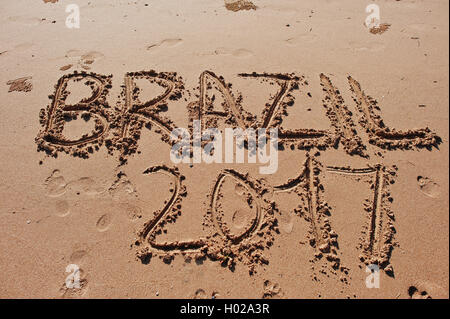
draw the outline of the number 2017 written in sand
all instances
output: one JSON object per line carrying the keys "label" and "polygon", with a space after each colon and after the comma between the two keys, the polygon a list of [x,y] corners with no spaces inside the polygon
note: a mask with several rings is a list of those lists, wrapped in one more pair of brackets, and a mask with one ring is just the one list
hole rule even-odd
{"label": "number 2017 written in sand", "polygon": [[[199,86],[193,102],[185,98],[191,133],[193,121],[200,121],[202,128],[254,128],[278,129],[279,149],[307,150],[307,157],[297,176],[280,185],[269,185],[264,179],[256,179],[232,169],[223,169],[219,173],[209,195],[209,206],[204,216],[204,224],[214,230],[208,236],[190,241],[161,242],[156,240],[167,224],[175,221],[181,214],[181,203],[187,192],[178,168],[161,165],[146,169],[145,174],[162,173],[172,180],[174,189],[162,210],[157,211],[140,232],[136,244],[138,257],[144,262],[157,255],[169,263],[177,253],[189,258],[208,258],[219,261],[232,268],[238,260],[248,265],[250,273],[255,272],[255,265],[268,263],[262,251],[271,246],[278,229],[276,195],[285,192],[298,195],[299,205],[293,212],[310,223],[309,242],[315,251],[313,263],[325,263],[332,272],[346,274],[348,270],[340,263],[338,236],[333,230],[330,219],[332,209],[324,200],[324,186],[321,181],[327,173],[366,179],[374,194],[364,202],[364,210],[367,216],[359,246],[361,263],[378,263],[388,274],[393,271],[389,261],[394,244],[394,216],[388,205],[393,201],[388,187],[395,182],[397,166],[387,167],[381,164],[359,168],[324,166],[319,161],[320,151],[341,146],[347,154],[370,160],[371,155],[356,130],[355,116],[348,108],[339,90],[325,74],[320,74],[319,78],[323,93],[322,105],[331,125],[329,130],[303,129],[284,129],[283,124],[288,108],[295,106],[294,92],[298,90],[307,92],[309,84],[304,76],[293,74],[247,73],[237,75],[243,79],[269,83],[278,90],[272,95],[259,116],[249,112],[244,108],[242,95],[234,92],[224,78],[210,71],[203,71],[199,78]],[[123,88],[116,106],[111,107],[106,100],[112,85],[112,77],[93,73],[73,73],[62,76],[57,83],[49,105],[40,112],[41,129],[36,138],[38,149],[56,157],[61,151],[84,159],[104,145],[111,155],[117,154],[121,165],[125,165],[129,156],[137,152],[141,132],[144,128],[153,129],[169,147],[175,143],[170,137],[171,132],[177,127],[173,121],[163,114],[172,102],[183,98],[189,90],[185,88],[182,78],[173,72],[140,71],[125,74]],[[383,121],[377,101],[365,93],[359,82],[349,75],[348,82],[359,115],[357,120],[366,133],[370,144],[382,150],[432,148],[441,144],[441,139],[428,128],[406,130],[402,131],[390,128]],[[240,195],[246,197],[254,215],[240,233],[231,230],[224,218],[223,190],[230,181],[241,188]],[[78,139],[68,139],[63,133],[65,124],[79,116],[96,121],[94,130]],[[75,104],[66,104],[71,84],[80,81],[91,88],[92,94]],[[163,92],[144,102],[140,100],[140,88],[136,83],[143,80],[161,87]],[[374,157],[383,156],[379,151],[375,151]],[[219,96],[222,103],[216,103]]]}

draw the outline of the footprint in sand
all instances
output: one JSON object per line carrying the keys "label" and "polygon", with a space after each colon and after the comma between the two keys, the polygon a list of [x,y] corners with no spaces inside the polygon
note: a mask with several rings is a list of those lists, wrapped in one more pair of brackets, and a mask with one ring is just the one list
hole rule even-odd
{"label": "footprint in sand", "polygon": [[248,58],[254,56],[253,52],[249,50],[241,48],[239,49],[232,50],[232,49],[223,48],[219,48],[215,50],[214,51],[212,55],[228,56],[232,56],[238,58]]}
{"label": "footprint in sand", "polygon": [[142,218],[142,209],[139,207],[132,204],[126,203],[121,203],[120,206],[121,210],[126,214],[127,218],[131,221],[135,221],[141,218]]}
{"label": "footprint in sand", "polygon": [[236,194],[240,196],[244,195],[246,189],[245,186],[240,183],[237,183],[235,186],[235,190]]}
{"label": "footprint in sand", "polygon": [[54,170],[50,176],[45,180],[44,184],[47,192],[47,196],[54,197],[60,196],[65,193],[66,189],[65,188],[67,184],[64,178],[61,174],[59,170]]}
{"label": "footprint in sand", "polygon": [[178,38],[174,38],[172,39],[165,39],[158,43],[147,46],[146,49],[149,51],[153,51],[159,48],[172,48],[180,45],[183,41],[182,39]]}
{"label": "footprint in sand", "polygon": [[264,289],[262,298],[265,299],[278,298],[282,298],[284,295],[278,283],[274,283],[269,280],[265,280],[264,283]]}
{"label": "footprint in sand", "polygon": [[83,65],[85,66],[93,64],[94,62],[100,58],[104,57],[105,56],[101,53],[96,51],[90,51],[90,52],[83,54],[80,58],[79,62],[83,67]]}
{"label": "footprint in sand", "polygon": [[195,293],[193,298],[196,299],[207,299],[207,296],[205,290],[201,289],[197,289]]}
{"label": "footprint in sand", "polygon": [[70,262],[75,264],[79,264],[87,255],[87,251],[83,250],[78,250],[74,252],[73,252],[70,257]]}
{"label": "footprint in sand", "polygon": [[408,287],[408,294],[410,299],[431,299],[435,298],[440,299],[446,297],[446,293],[443,288],[433,283],[426,281],[419,281]]}
{"label": "footprint in sand", "polygon": [[440,186],[432,180],[426,177],[418,176],[417,181],[419,188],[423,194],[424,193],[427,197],[428,196],[432,198],[436,198],[439,197],[440,193]]}
{"label": "footprint in sand", "polygon": [[258,212],[255,202],[254,194],[252,194],[249,188],[233,176],[225,176],[220,186],[220,187],[215,194],[212,195],[216,197],[216,210],[215,214],[220,215],[221,223],[223,226],[223,231],[227,233],[229,237],[237,238],[250,235],[246,233],[257,220]]}
{"label": "footprint in sand", "polygon": [[71,181],[67,182],[59,170],[54,170],[50,176],[45,180],[44,185],[46,189],[47,196],[52,197],[58,197],[66,193],[69,195],[96,195],[101,193],[105,190],[95,182],[95,180],[89,177],[82,177],[78,179]]}
{"label": "footprint in sand", "polygon": [[66,58],[73,60],[73,63],[62,66],[60,70],[64,71],[70,69],[75,65],[82,68],[86,70],[90,70],[93,63],[104,57],[103,53],[96,51],[91,51],[85,52],[77,49],[73,49],[66,52],[65,57]]}
{"label": "footprint in sand", "polygon": [[102,192],[103,188],[96,183],[95,180],[90,177],[82,177],[78,179],[67,183],[66,190],[67,188],[68,193],[75,195],[82,195],[80,194],[88,195],[93,196],[91,195],[96,195]]}
{"label": "footprint in sand", "polygon": [[66,58],[77,58],[81,57],[82,53],[83,54],[81,50],[76,49],[72,49],[72,50],[67,51],[65,55]]}
{"label": "footprint in sand", "polygon": [[111,224],[112,220],[112,215],[109,213],[102,215],[98,220],[96,224],[96,227],[99,232],[104,232],[108,230]]}
{"label": "footprint in sand", "polygon": [[78,266],[79,267],[83,267],[87,262],[90,254],[89,253],[90,248],[89,248],[88,244],[84,243],[75,243],[73,247],[70,255],[68,261],[69,259],[70,264],[74,264]]}
{"label": "footprint in sand", "polygon": [[238,209],[233,213],[232,220],[232,227],[238,230],[242,230],[250,221],[252,213],[251,210],[247,209]]}
{"label": "footprint in sand", "polygon": [[68,216],[70,213],[69,207],[69,203],[65,200],[57,200],[59,201],[55,202],[55,211],[57,216],[62,217]]}
{"label": "footprint in sand", "polygon": [[291,233],[293,229],[293,225],[292,216],[289,212],[281,211],[280,214],[280,226],[283,231],[287,233]]}
{"label": "footprint in sand", "polygon": [[120,200],[128,200],[133,199],[137,197],[137,193],[135,187],[127,177],[125,173],[119,173],[116,179],[108,190],[109,193],[113,199]]}

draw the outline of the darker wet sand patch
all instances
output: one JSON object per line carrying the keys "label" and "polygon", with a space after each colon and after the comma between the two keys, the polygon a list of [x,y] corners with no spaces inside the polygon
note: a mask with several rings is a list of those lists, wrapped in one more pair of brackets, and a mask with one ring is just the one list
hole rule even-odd
{"label": "darker wet sand patch", "polygon": [[27,92],[31,91],[33,87],[32,83],[27,82],[33,78],[31,76],[27,77],[24,77],[13,80],[9,80],[9,81],[5,83],[10,86],[8,92],[14,92],[12,91],[23,92]]}
{"label": "darker wet sand patch", "polygon": [[226,9],[231,11],[236,12],[242,10],[256,10],[257,8],[258,7],[251,2],[252,1],[240,0],[225,0],[225,5]]}
{"label": "darker wet sand patch", "polygon": [[375,34],[382,34],[387,31],[390,27],[392,25],[385,23],[383,23],[378,26],[375,26],[369,29],[370,33]]}

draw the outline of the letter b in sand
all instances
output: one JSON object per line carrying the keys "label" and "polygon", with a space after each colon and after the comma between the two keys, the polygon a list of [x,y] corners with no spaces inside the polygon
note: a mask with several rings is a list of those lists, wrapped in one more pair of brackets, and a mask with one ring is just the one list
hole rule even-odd
{"label": "letter b in sand", "polygon": [[370,273],[366,278],[366,287],[370,289],[371,288],[380,288],[380,279],[379,266],[375,264],[371,264],[366,267],[366,273]]}
{"label": "letter b in sand", "polygon": [[66,13],[70,13],[67,17],[65,23],[67,28],[71,29],[76,28],[76,29],[80,28],[80,10],[78,5],[74,4],[69,4],[68,6],[67,4],[65,11]]}

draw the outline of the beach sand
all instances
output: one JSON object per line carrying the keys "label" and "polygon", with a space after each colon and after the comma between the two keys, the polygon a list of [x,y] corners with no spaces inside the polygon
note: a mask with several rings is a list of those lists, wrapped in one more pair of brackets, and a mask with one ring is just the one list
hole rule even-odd
{"label": "beach sand", "polygon": [[[314,1],[155,0],[37,1],[1,1],[0,80],[1,171],[0,188],[0,298],[449,298],[449,130],[449,33],[448,0],[377,0],[381,24],[373,29],[365,25],[368,1],[342,0]],[[195,119],[205,128],[279,128],[278,168],[274,174],[260,174],[261,163],[173,163],[170,158],[171,142],[168,135],[176,127],[191,130]],[[66,5],[79,5],[80,28],[66,27]],[[79,287],[66,284],[79,276]],[[378,278],[379,288],[369,288]]]}

